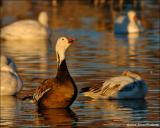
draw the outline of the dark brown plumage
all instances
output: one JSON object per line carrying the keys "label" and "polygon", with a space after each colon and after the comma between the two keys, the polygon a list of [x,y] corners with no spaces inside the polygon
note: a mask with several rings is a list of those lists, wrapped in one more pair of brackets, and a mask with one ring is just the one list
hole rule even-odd
{"label": "dark brown plumage", "polygon": [[[70,106],[76,98],[77,94],[77,89],[75,84],[68,71],[65,60],[63,60],[60,66],[59,68],[58,66],[58,71],[56,77],[56,78],[51,79],[47,79],[42,82],[41,84],[42,85],[38,87],[35,92],[34,97],[38,94],[40,94],[44,92],[45,90],[49,89],[37,102],[39,107],[42,108],[66,108]],[[33,99],[36,100],[36,99],[37,98]]]}
{"label": "dark brown plumage", "polygon": [[76,124],[73,122],[77,122],[78,120],[76,115],[72,110],[68,108],[69,109],[42,109],[38,110],[38,113],[42,115],[43,115],[43,117],[45,120],[46,121],[42,120],[38,120],[40,124],[44,124],[51,127],[56,128],[54,127],[70,128],[76,128]]}

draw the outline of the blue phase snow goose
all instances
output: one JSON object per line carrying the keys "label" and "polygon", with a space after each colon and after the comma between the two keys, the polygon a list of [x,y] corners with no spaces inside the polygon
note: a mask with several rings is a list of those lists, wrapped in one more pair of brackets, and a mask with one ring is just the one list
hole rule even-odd
{"label": "blue phase snow goose", "polygon": [[1,62],[0,60],[1,64],[0,79],[0,95],[16,95],[22,88],[22,82],[20,78],[16,72],[16,67],[13,61],[9,58],[3,55],[1,55]]}
{"label": "blue phase snow goose", "polygon": [[74,41],[73,39],[65,37],[60,37],[57,41],[55,49],[56,50],[56,54],[58,67],[57,74],[55,78],[52,78],[44,80],[41,84],[35,91],[32,97],[29,96],[22,99],[31,98],[33,102],[38,104],[39,108],[43,108],[41,109],[48,108],[68,108],[73,102],[76,99],[77,95],[77,88],[68,70],[66,63],[65,57],[65,53],[67,49]]}
{"label": "blue phase snow goose", "polygon": [[134,33],[140,32],[144,31],[144,29],[142,25],[140,20],[137,18],[136,13],[136,12],[132,10],[128,12],[127,16],[120,16],[116,18],[118,19],[115,19],[114,26],[114,32],[117,34]]}
{"label": "blue phase snow goose", "polygon": [[84,88],[81,89],[81,92],[86,96],[90,97],[94,99],[143,99],[145,96],[147,92],[147,86],[143,79],[137,74],[129,71],[124,71],[121,76],[113,77],[109,79],[107,79],[104,83],[90,87]]}
{"label": "blue phase snow goose", "polygon": [[48,26],[48,16],[46,12],[40,12],[38,19],[38,21],[34,20],[26,19],[18,21],[15,22],[2,28],[1,27],[1,32],[0,37],[7,40],[31,40],[44,39],[48,39],[49,35],[49,32],[47,28]]}

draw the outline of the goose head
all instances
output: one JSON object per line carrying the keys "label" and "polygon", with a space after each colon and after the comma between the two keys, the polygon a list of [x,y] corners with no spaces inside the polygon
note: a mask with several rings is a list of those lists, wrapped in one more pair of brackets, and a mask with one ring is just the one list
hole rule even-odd
{"label": "goose head", "polygon": [[12,72],[13,74],[17,74],[16,73],[10,66],[6,65],[4,66],[2,66],[0,70],[3,71],[8,72]]}
{"label": "goose head", "polygon": [[38,21],[44,26],[48,26],[48,16],[47,12],[44,11],[40,12],[40,13],[38,17]]}
{"label": "goose head", "polygon": [[0,63],[1,71],[2,69],[7,70],[7,68],[10,68],[8,70],[13,69],[11,70],[16,71],[16,66],[14,62],[12,61],[13,60],[8,57],[3,55],[1,55],[0,58]]}
{"label": "goose head", "polygon": [[14,71],[11,66],[10,66],[8,62],[8,58],[6,56],[2,55],[1,56],[0,63],[1,61],[0,65],[1,63],[0,67],[1,65],[0,70],[3,71],[10,72],[14,73]]}
{"label": "goose head", "polygon": [[65,58],[65,53],[69,46],[73,43],[74,43],[74,39],[66,37],[62,37],[58,38],[55,49],[56,50],[56,54],[57,60],[58,65],[62,64],[61,63]]}
{"label": "goose head", "polygon": [[137,16],[135,11],[132,10],[128,12],[128,17],[130,21],[132,21],[136,22],[137,20]]}

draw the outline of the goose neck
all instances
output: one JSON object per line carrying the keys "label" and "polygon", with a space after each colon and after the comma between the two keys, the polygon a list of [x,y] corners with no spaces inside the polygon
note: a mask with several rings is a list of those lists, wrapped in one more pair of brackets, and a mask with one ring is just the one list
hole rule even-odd
{"label": "goose neck", "polygon": [[65,59],[59,64],[61,65],[58,65],[57,73],[56,78],[61,81],[62,81],[66,80],[70,78],[70,75],[66,64],[66,60]]}

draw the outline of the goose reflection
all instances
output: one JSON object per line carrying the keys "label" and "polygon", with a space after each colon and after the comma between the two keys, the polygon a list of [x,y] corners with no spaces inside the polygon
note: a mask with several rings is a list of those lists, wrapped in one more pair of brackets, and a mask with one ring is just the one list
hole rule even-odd
{"label": "goose reflection", "polygon": [[147,109],[147,104],[146,100],[143,99],[143,100],[126,101],[125,100],[123,101],[119,101],[119,105],[122,107],[122,111],[124,109],[128,109],[131,114],[131,118],[129,118],[135,121],[145,120],[148,114]]}
{"label": "goose reflection", "polygon": [[135,67],[136,63],[134,60],[136,59],[137,54],[137,50],[140,45],[138,44],[141,43],[139,39],[140,35],[139,33],[128,33],[127,35],[121,34],[116,34],[116,39],[118,40],[122,40],[120,41],[128,43],[124,45],[127,45],[127,49],[129,49],[127,51],[129,58],[131,61],[129,61],[130,63],[129,62],[130,67]]}
{"label": "goose reflection", "polygon": [[[6,53],[14,58],[19,57],[20,61],[24,63],[23,61],[28,61],[29,59],[33,60],[33,58],[39,58],[41,62],[45,62],[44,63],[40,63],[40,65],[39,65],[41,69],[46,69],[47,67],[46,68],[47,58],[46,60],[48,53],[48,42],[44,40],[38,40],[40,41],[32,40],[34,41],[26,40],[22,40],[24,41],[19,40],[9,41],[6,40],[6,41],[1,42],[2,48],[3,46],[2,53]],[[22,65],[24,65],[23,63]],[[33,66],[32,67],[33,69]]]}
{"label": "goose reflection", "polygon": [[0,120],[1,118],[0,126],[9,127],[13,127],[16,125],[14,124],[15,118],[20,110],[21,105],[19,101],[15,97],[11,96],[0,96]]}
{"label": "goose reflection", "polygon": [[[101,117],[99,117],[103,120],[107,120],[106,121],[107,124],[108,120],[113,121],[113,122],[118,120],[119,121],[123,123],[121,124],[125,124],[131,121],[136,121],[145,120],[143,119],[147,118],[147,104],[145,100],[131,100],[133,101],[127,100],[117,100],[119,101],[111,100],[89,100],[86,102],[85,100],[85,105],[87,108],[88,109],[94,110],[95,112],[98,111],[98,113],[101,113]],[[92,115],[92,112],[90,116],[92,116],[94,117],[98,115]],[[95,114],[94,112],[93,114]]]}
{"label": "goose reflection", "polygon": [[129,52],[129,55],[135,58],[136,52],[136,43],[138,42],[139,34],[137,33],[129,33],[128,36]]}
{"label": "goose reflection", "polygon": [[38,55],[42,57],[46,55],[47,51],[47,40],[37,40],[39,41],[33,40],[14,40],[10,41],[4,40],[6,41],[2,41],[1,44],[4,48],[5,52],[6,52],[10,53],[13,54],[17,53],[15,54],[31,55],[33,56]]}
{"label": "goose reflection", "polygon": [[43,118],[44,117],[45,124],[50,126],[53,127],[60,127],[71,128],[76,126],[76,123],[78,119],[77,118],[75,113],[70,109],[44,109],[42,110],[38,110],[39,113],[42,114]]}

